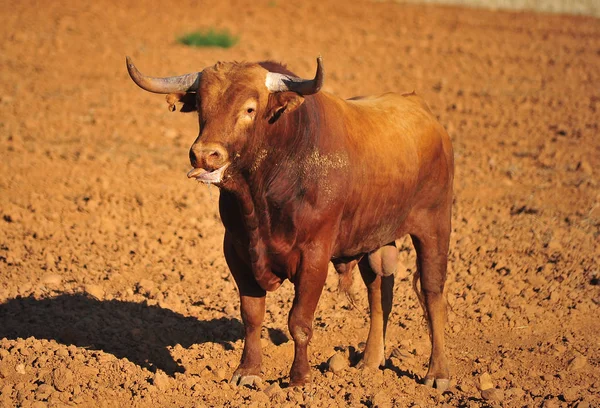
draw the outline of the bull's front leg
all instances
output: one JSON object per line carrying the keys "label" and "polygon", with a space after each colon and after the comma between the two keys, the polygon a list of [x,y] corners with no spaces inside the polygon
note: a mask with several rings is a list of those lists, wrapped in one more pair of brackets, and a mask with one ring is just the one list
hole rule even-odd
{"label": "bull's front leg", "polygon": [[294,360],[290,372],[290,386],[301,386],[309,383],[311,379],[308,355],[308,346],[313,334],[313,324],[314,314],[326,279],[329,259],[325,250],[321,249],[303,254],[300,269],[294,277],[295,295],[288,322],[291,335],[294,341]]}
{"label": "bull's front leg", "polygon": [[260,381],[262,359],[261,338],[261,332],[265,311],[265,292],[254,279],[250,269],[237,253],[227,233],[225,237],[224,248],[225,257],[239,290],[241,315],[245,330],[244,347],[240,363],[233,375],[230,382],[236,385],[253,385]]}

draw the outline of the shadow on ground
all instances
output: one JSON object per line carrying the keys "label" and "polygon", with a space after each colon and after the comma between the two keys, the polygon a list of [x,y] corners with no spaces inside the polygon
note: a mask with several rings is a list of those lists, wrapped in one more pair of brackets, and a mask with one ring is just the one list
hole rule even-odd
{"label": "shadow on ground", "polygon": [[65,295],[44,299],[37,299],[30,297],[12,299],[0,305],[0,338],[12,339],[34,337],[40,339],[54,340],[61,343],[110,353],[119,358],[126,358],[136,364],[154,371],[158,368],[172,376],[176,372],[183,372],[184,368],[174,361],[166,347],[178,344],[185,348],[197,343],[214,342],[230,348],[232,342],[242,338],[243,326],[239,320],[224,317],[205,321],[192,317],[187,317],[169,310],[156,306],[114,300],[98,301],[83,295]]}

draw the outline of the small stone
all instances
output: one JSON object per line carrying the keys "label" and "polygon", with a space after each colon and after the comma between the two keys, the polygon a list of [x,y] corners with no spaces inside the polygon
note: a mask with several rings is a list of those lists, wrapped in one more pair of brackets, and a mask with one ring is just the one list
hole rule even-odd
{"label": "small stone", "polygon": [[227,373],[225,369],[223,368],[219,368],[215,370],[215,375],[219,381],[222,381],[227,378],[226,377]]}
{"label": "small stone", "polygon": [[235,307],[231,304],[227,304],[224,309],[224,311],[227,315],[232,316],[236,314],[236,312]]}
{"label": "small stone", "polygon": [[593,173],[593,168],[590,164],[590,163],[586,161],[582,161],[579,166],[579,168],[584,174],[588,175],[592,175]]}
{"label": "small stone", "polygon": [[566,389],[565,389],[562,394],[563,398],[568,402],[572,402],[577,400],[581,394],[580,395],[580,390],[577,388],[570,387]]}
{"label": "small stone", "polygon": [[480,390],[493,389],[494,387],[490,374],[486,372],[485,372],[479,376],[479,386]]}
{"label": "small stone", "polygon": [[62,277],[58,274],[51,273],[43,276],[42,280],[41,280],[43,284],[52,286],[57,285],[59,285],[62,281]]}
{"label": "small stone", "polygon": [[559,408],[560,406],[559,402],[557,400],[553,399],[547,399],[549,400],[545,400],[542,406],[544,408]]}
{"label": "small stone", "polygon": [[103,299],[104,295],[104,289],[98,285],[90,284],[86,285],[85,286],[85,292],[90,296],[98,300],[99,300]]}
{"label": "small stone", "polygon": [[282,391],[278,383],[276,381],[265,388],[263,391],[268,397],[271,397],[277,394]]}
{"label": "small stone", "polygon": [[587,361],[586,357],[582,356],[578,356],[574,358],[569,362],[568,368],[570,371],[574,371],[579,370],[586,366],[587,362]]}
{"label": "small stone", "polygon": [[399,348],[392,349],[391,356],[403,361],[407,359],[411,359],[414,357],[413,356],[408,350]]}
{"label": "small stone", "polygon": [[548,244],[548,246],[547,246],[549,250],[559,252],[563,250],[563,247],[560,242],[554,239],[552,239]]}
{"label": "small stone", "polygon": [[590,406],[589,402],[585,401],[580,401],[582,402],[578,402],[575,406],[575,408],[590,408]]}
{"label": "small stone", "polygon": [[414,354],[417,356],[422,356],[426,354],[429,348],[428,345],[421,343],[419,343],[415,345],[414,350]]}
{"label": "small stone", "polygon": [[505,396],[510,398],[521,399],[525,394],[524,390],[518,387],[512,387],[505,392]]}
{"label": "small stone", "polygon": [[154,385],[160,390],[165,390],[168,388],[169,384],[169,379],[167,375],[165,373],[161,372],[157,372],[155,375],[154,380]]}
{"label": "small stone", "polygon": [[154,292],[155,288],[155,284],[153,281],[146,279],[142,279],[137,283],[136,288],[136,292],[147,296]]}
{"label": "small stone", "polygon": [[489,388],[481,390],[481,394],[482,396],[485,400],[496,401],[502,401],[504,398],[504,394],[502,390],[494,388]]}
{"label": "small stone", "polygon": [[344,370],[349,367],[349,363],[347,359],[343,354],[338,352],[328,359],[328,367],[330,371],[336,374]]}
{"label": "small stone", "polygon": [[53,387],[47,384],[43,383],[43,384],[39,385],[37,389],[35,391],[35,398],[40,400],[47,399],[50,394],[54,391]]}
{"label": "small stone", "polygon": [[56,260],[54,256],[51,253],[47,253],[45,259],[47,267],[54,267],[56,262]]}
{"label": "small stone", "polygon": [[15,368],[15,371],[19,374],[26,374],[25,368],[24,364],[17,364]]}
{"label": "small stone", "polygon": [[52,374],[52,381],[55,388],[60,391],[65,391],[72,384],[73,380],[73,375],[72,371],[64,367],[61,367],[54,370]]}
{"label": "small stone", "polygon": [[372,399],[372,402],[374,406],[382,408],[392,408],[392,404],[391,399],[388,392],[384,390],[382,390],[375,394]]}

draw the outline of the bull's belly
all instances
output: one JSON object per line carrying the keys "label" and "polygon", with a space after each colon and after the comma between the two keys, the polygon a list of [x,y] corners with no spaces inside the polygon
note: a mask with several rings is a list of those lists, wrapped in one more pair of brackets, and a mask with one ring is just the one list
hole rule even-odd
{"label": "bull's belly", "polygon": [[349,228],[340,228],[340,233],[334,246],[334,252],[331,259],[340,258],[351,258],[375,251],[383,246],[409,233],[405,216],[400,219],[388,218],[382,218],[381,222],[370,226],[357,229]]}

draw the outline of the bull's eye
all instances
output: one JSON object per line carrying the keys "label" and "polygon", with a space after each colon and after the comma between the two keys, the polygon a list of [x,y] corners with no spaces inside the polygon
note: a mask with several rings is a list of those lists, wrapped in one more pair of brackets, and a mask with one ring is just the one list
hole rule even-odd
{"label": "bull's eye", "polygon": [[255,109],[251,107],[247,109],[247,113],[250,114],[254,113]]}

